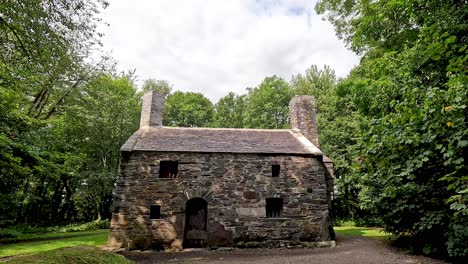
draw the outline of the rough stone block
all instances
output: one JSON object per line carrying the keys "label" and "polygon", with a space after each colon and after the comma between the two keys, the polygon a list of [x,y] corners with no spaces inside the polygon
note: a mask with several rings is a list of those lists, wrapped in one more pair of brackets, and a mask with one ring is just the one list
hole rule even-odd
{"label": "rough stone block", "polygon": [[266,211],[264,207],[260,207],[262,208],[237,208],[236,210],[237,214],[241,215],[242,216],[250,216],[261,217],[265,217],[266,215]]}
{"label": "rough stone block", "polygon": [[165,221],[157,220],[153,220],[151,226],[152,240],[153,244],[167,246],[171,245],[172,242],[177,238],[177,234],[175,229],[172,223]]}
{"label": "rough stone block", "polygon": [[220,247],[229,247],[233,245],[233,235],[231,231],[225,229],[223,225],[217,222],[213,222],[208,224],[207,233],[207,245],[211,247],[215,246]]}
{"label": "rough stone block", "polygon": [[243,198],[246,199],[257,199],[257,195],[255,191],[250,191],[250,190],[248,191],[244,191],[243,194]]}

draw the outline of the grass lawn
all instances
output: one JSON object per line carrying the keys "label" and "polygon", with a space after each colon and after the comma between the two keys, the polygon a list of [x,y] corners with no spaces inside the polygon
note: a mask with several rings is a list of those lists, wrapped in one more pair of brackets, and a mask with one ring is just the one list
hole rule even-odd
{"label": "grass lawn", "polygon": [[32,255],[16,257],[8,261],[9,264],[44,263],[55,263],[60,264],[64,263],[85,264],[129,264],[134,262],[128,260],[122,256],[117,254],[100,250],[98,248],[86,246],[78,246],[80,247],[62,248],[44,252],[42,252]]}
{"label": "grass lawn", "polygon": [[345,226],[337,226],[339,227],[334,227],[335,232],[338,234],[354,236],[372,237],[381,239],[388,238],[389,234],[382,231],[382,228],[370,227],[365,227]]}
{"label": "grass lawn", "polygon": [[101,230],[65,233],[56,233],[36,234],[32,237],[27,239],[47,239],[47,240],[27,242],[22,242],[11,244],[0,245],[0,257],[37,253],[62,248],[76,246],[101,246],[106,244],[109,230]]}
{"label": "grass lawn", "polygon": [[14,238],[6,238],[0,239],[0,244],[5,244],[25,242],[32,242],[36,240],[42,240],[57,239],[70,237],[90,235],[94,235],[97,234],[97,231],[103,232],[106,230],[94,230],[92,231],[86,231],[66,232],[68,233],[61,232],[39,233],[40,234],[35,233],[29,234],[21,234]]}

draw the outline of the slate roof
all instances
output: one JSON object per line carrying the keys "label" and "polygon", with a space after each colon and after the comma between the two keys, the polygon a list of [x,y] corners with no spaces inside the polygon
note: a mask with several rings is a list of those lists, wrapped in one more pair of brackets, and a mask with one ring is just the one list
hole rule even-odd
{"label": "slate roof", "polygon": [[220,128],[186,128],[164,127],[142,127],[129,138],[126,143],[122,146],[121,151],[148,151],[171,152],[199,152],[222,153],[293,154],[310,154],[318,156],[324,154],[297,130],[291,129],[242,129]]}

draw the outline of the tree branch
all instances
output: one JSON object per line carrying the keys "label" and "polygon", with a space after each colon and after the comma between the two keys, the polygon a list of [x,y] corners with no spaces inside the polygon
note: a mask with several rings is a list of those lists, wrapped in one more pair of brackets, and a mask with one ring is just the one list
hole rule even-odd
{"label": "tree branch", "polygon": [[30,54],[23,43],[21,39],[18,35],[15,29],[11,26],[0,16],[0,22],[6,26],[13,34],[19,43],[20,47],[24,52],[27,56],[29,58],[30,58]]}

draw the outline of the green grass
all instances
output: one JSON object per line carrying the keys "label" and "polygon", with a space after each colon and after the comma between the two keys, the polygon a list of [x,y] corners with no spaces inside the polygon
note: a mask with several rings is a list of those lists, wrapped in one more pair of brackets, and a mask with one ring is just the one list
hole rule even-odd
{"label": "green grass", "polygon": [[100,232],[104,232],[106,230],[94,230],[92,231],[70,232],[69,233],[53,232],[49,233],[29,234],[20,234],[18,235],[14,238],[8,238],[0,239],[0,243],[8,244],[10,243],[27,241],[25,242],[31,242],[37,240],[59,239],[62,238],[73,237],[78,236],[93,235]]}
{"label": "green grass", "polygon": [[337,226],[339,227],[334,227],[335,233],[344,235],[355,236],[370,237],[379,238],[383,239],[389,237],[388,233],[383,232],[382,228],[370,227],[366,227],[344,226]]}
{"label": "green grass", "polygon": [[345,227],[354,227],[356,226],[356,222],[354,220],[346,219],[336,219],[334,222],[334,226]]}
{"label": "green grass", "polygon": [[4,257],[17,255],[30,254],[42,252],[66,247],[79,246],[101,246],[106,244],[109,230],[96,230],[94,231],[90,231],[67,233],[38,234],[35,234],[34,239],[48,239],[42,241],[24,242],[2,245],[0,247],[0,257]]}
{"label": "green grass", "polygon": [[73,247],[57,249],[32,255],[16,257],[6,262],[10,264],[35,263],[41,263],[60,264],[64,263],[85,264],[127,264],[134,263],[120,255],[113,253],[100,250],[94,247],[87,247],[81,246],[79,247]]}
{"label": "green grass", "polygon": [[43,239],[44,235],[51,237],[62,237],[72,236],[74,235],[60,235],[57,233],[74,233],[84,231],[90,231],[102,229],[109,229],[109,220],[98,220],[91,222],[85,223],[71,224],[59,226],[41,227],[37,227],[25,225],[20,225],[12,226],[5,228],[0,228],[0,243],[5,243],[20,242],[26,240]]}

